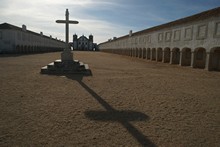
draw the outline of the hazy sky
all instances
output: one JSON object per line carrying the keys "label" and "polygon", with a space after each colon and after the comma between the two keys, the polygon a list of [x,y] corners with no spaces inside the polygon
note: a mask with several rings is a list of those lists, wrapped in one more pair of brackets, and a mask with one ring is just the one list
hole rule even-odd
{"label": "hazy sky", "polygon": [[93,33],[94,37],[94,42],[101,43],[115,36],[118,37],[128,34],[129,30],[138,31],[178,19],[220,6],[220,0],[0,0],[0,23],[6,22],[21,27],[24,23],[27,27],[27,29],[38,33],[42,31],[47,36],[51,35],[60,39],[65,40],[65,28],[63,24],[56,24],[54,20],[61,19],[65,19],[65,9],[68,8],[69,10],[71,20],[78,20],[79,24],[70,26],[70,41],[72,41],[72,35],[76,33],[79,37],[83,34],[87,36]]}

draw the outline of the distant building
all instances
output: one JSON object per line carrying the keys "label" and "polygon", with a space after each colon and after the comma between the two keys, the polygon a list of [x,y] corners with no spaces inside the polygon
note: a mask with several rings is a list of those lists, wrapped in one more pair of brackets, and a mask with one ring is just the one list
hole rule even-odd
{"label": "distant building", "polygon": [[62,51],[65,47],[65,43],[62,41],[56,39],[51,36],[47,36],[43,35],[43,32],[38,33],[27,30],[26,26],[24,25],[23,24],[21,28],[7,23],[2,23],[4,24],[0,24],[0,53],[32,53],[43,52]]}
{"label": "distant building", "polygon": [[73,50],[89,51],[93,51],[97,50],[97,44],[95,43],[93,43],[93,35],[89,35],[89,38],[88,38],[83,35],[82,36],[78,38],[76,34],[74,34],[73,37],[73,42],[72,44]]}

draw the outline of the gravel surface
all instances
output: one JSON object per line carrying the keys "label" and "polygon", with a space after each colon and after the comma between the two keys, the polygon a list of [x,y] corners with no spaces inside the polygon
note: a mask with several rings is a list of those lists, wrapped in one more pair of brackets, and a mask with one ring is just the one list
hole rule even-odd
{"label": "gravel surface", "polygon": [[193,69],[190,67],[181,67],[177,65],[172,65],[123,56],[98,52],[76,52],[73,57],[88,64],[92,72],[92,76],[72,75],[57,76],[49,75],[40,75],[40,68],[55,60],[60,58],[60,53],[50,53],[30,55],[0,56],[0,146],[106,146],[160,146],[165,147],[178,146],[189,147],[202,146],[218,147],[220,142],[220,72],[210,72],[200,69]]}

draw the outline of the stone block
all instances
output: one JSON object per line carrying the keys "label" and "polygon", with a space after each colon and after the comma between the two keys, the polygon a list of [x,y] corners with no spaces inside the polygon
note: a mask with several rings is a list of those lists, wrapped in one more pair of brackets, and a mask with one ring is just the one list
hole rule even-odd
{"label": "stone block", "polygon": [[68,50],[64,50],[61,54],[61,60],[64,61],[73,61],[73,53],[72,52]]}

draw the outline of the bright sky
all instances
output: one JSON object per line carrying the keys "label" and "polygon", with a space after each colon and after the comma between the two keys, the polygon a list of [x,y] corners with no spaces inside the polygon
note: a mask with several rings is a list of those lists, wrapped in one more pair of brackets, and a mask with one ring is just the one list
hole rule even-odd
{"label": "bright sky", "polygon": [[65,11],[68,7],[70,15],[70,19],[79,21],[79,24],[70,26],[70,41],[72,41],[72,35],[76,33],[79,36],[83,35],[87,36],[93,33],[94,37],[94,42],[99,43],[106,41],[111,38],[118,37],[128,34],[130,29],[135,32],[178,19],[220,6],[220,0],[0,0],[0,23],[6,22],[21,27],[24,23],[27,27],[27,29],[38,33],[42,31],[47,36],[51,35],[60,39],[65,40],[65,24],[57,24],[54,22],[58,19],[65,19]]}

